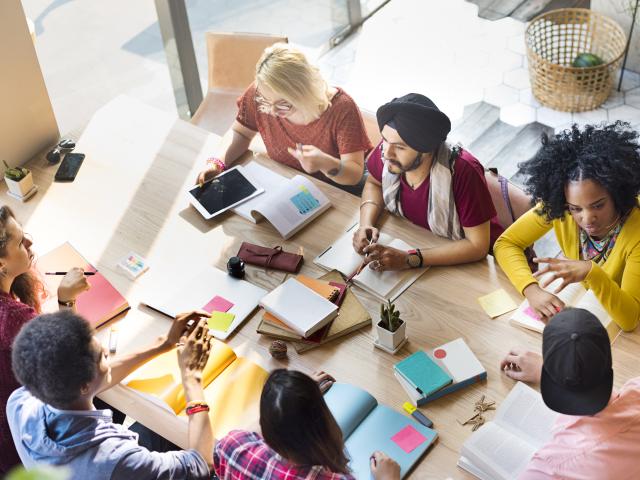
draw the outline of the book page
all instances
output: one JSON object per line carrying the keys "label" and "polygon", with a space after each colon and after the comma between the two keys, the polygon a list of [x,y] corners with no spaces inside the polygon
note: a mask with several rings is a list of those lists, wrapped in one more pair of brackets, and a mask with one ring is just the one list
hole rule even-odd
{"label": "book page", "polygon": [[537,448],[502,427],[494,422],[489,422],[473,433],[462,446],[461,455],[467,458],[475,468],[485,473],[485,477],[498,480],[508,480],[515,479],[524,469],[535,452]]}
{"label": "book page", "polygon": [[[382,299],[389,299],[393,300],[426,271],[426,269],[414,269],[395,271],[388,271],[378,272],[373,270],[367,265],[354,279],[354,283],[364,289]],[[402,240],[395,239],[387,243],[383,242],[381,234],[381,238],[378,243],[402,250],[409,251],[412,247]]]}
{"label": "book page", "polygon": [[544,403],[540,394],[520,381],[514,387],[497,410],[494,421],[517,436],[526,440],[533,445],[536,449],[543,445],[551,437],[551,430],[557,418],[558,414],[547,407]]}
{"label": "book page", "polygon": [[606,328],[611,320],[609,314],[601,304],[597,298],[592,290],[588,290],[582,297],[574,306],[574,307],[583,309],[587,310],[595,315]]}
{"label": "book page", "polygon": [[313,182],[304,177],[298,175],[289,180],[286,184],[277,190],[273,196],[269,198],[269,202],[261,202],[255,210],[267,219],[286,240],[292,235],[331,205],[329,199],[317,188]]}
{"label": "book page", "polygon": [[233,212],[252,222],[257,223],[258,218],[252,214],[252,211],[259,211],[264,208],[263,205],[267,205],[274,202],[274,198],[277,196],[278,190],[286,186],[288,179],[255,161],[253,161],[242,167],[242,173],[255,185],[264,189],[263,193],[251,199],[232,209]]}
{"label": "book page", "polygon": [[325,401],[341,429],[344,439],[346,440],[367,415],[377,406],[377,402],[374,397],[364,390],[353,385],[340,383],[335,383],[324,395]]}

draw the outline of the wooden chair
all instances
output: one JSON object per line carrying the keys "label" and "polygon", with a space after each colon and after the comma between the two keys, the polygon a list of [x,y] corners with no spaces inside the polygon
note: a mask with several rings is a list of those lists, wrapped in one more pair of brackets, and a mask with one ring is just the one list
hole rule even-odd
{"label": "wooden chair", "polygon": [[360,109],[366,131],[370,141],[375,148],[382,139],[375,114],[366,110]]}
{"label": "wooden chair", "polygon": [[208,91],[200,106],[192,117],[191,122],[204,129],[222,136],[229,128],[236,116],[237,110],[236,100],[254,80],[256,64],[265,49],[278,42],[288,42],[287,37],[263,34],[237,33],[221,33],[207,32],[206,37],[208,57]]}

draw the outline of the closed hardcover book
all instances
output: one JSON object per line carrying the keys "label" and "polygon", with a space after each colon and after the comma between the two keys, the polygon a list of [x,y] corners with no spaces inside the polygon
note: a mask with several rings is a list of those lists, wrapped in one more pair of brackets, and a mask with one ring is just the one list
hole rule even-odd
{"label": "closed hardcover book", "polygon": [[394,365],[394,368],[420,395],[427,396],[447,385],[453,381],[452,377],[444,370],[429,356],[423,351],[417,351],[405,359]]}
{"label": "closed hardcover book", "polygon": [[335,318],[338,312],[338,307],[330,301],[315,292],[294,278],[290,278],[261,299],[260,304],[267,312],[276,317],[297,333],[306,338]]}
{"label": "closed hardcover book", "polygon": [[487,375],[486,370],[462,338],[458,338],[426,353],[430,358],[452,378],[452,382],[448,385],[436,391],[429,395],[420,395],[405,378],[396,372],[394,372],[397,380],[406,392],[414,406],[420,406],[479,381],[486,379]]}

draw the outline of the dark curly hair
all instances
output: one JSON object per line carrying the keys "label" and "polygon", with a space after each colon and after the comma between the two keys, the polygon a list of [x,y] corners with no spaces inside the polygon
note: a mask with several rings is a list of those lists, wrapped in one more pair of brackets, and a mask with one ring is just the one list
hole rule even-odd
{"label": "dark curly hair", "polygon": [[38,399],[57,408],[64,409],[79,398],[81,386],[90,382],[97,376],[98,360],[96,350],[92,343],[94,332],[88,321],[68,310],[39,315],[23,327],[14,341],[12,349],[12,366],[15,377]]}
{"label": "dark curly hair", "polygon": [[637,195],[640,191],[640,153],[637,132],[631,129],[629,123],[618,121],[607,125],[587,125],[581,131],[575,123],[571,128],[553,136],[542,135],[542,145],[533,158],[518,165],[521,173],[526,176],[525,187],[536,203],[541,200],[542,206],[538,213],[551,220],[563,217],[567,208],[564,187],[570,181],[591,179],[604,187],[611,196],[618,212],[623,216],[638,205]]}

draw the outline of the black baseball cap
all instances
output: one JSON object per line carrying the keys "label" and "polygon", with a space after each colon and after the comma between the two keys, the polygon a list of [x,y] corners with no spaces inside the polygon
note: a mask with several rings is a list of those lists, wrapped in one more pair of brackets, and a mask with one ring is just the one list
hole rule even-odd
{"label": "black baseball cap", "polygon": [[451,122],[447,115],[440,111],[433,101],[423,95],[415,93],[410,93],[401,97],[396,98],[380,107],[376,112],[377,122],[381,132],[386,124],[395,129],[406,144],[418,152],[426,153],[434,151],[446,138],[451,129]]}
{"label": "black baseball cap", "polygon": [[553,316],[543,331],[543,364],[540,389],[544,402],[551,410],[568,415],[593,415],[603,410],[610,400],[613,384],[613,376],[610,340],[606,330],[596,316],[584,309],[568,308]]}

